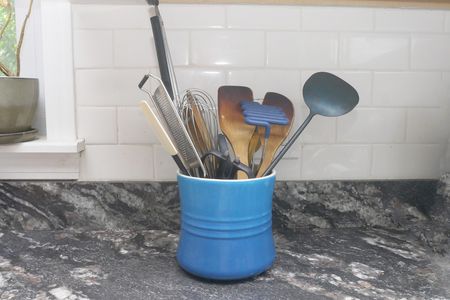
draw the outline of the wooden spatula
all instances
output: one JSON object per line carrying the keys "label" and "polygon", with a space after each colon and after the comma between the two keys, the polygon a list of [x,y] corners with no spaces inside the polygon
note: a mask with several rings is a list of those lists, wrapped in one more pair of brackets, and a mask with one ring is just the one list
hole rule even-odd
{"label": "wooden spatula", "polygon": [[[264,98],[263,104],[276,106],[281,108],[284,112],[289,121],[288,125],[272,125],[270,135],[267,143],[265,146],[264,157],[262,158],[262,162],[257,173],[257,177],[261,177],[268,167],[282,143],[287,137],[293,124],[294,114],[294,110],[292,102],[287,98],[280,94],[272,92],[267,92]],[[263,137],[264,133],[264,130],[257,130],[256,132]]]}
{"label": "wooden spatula", "polygon": [[[219,123],[222,131],[229,141],[233,149],[235,154],[240,160],[244,164],[248,166],[248,148],[250,140],[255,130],[255,126],[246,124],[241,111],[240,102],[245,101],[253,101],[253,93],[248,87],[238,86],[221,86],[218,91],[218,101]],[[245,179],[249,177],[243,172],[239,171],[237,175],[238,179]]]}
{"label": "wooden spatula", "polygon": [[[261,146],[260,133],[259,134],[258,129],[257,127],[249,143],[248,152],[248,158],[249,162],[253,162],[253,158],[255,153],[259,150]],[[264,133],[265,132],[261,132],[262,136]],[[264,129],[261,130],[264,131]]]}

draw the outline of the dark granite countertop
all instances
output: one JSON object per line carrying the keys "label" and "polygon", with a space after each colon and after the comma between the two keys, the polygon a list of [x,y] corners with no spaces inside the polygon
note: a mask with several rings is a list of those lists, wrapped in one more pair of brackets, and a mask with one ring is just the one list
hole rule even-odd
{"label": "dark granite countertop", "polygon": [[264,274],[248,280],[230,283],[207,282],[189,275],[179,268],[175,259],[178,235],[162,230],[83,231],[79,230],[21,231],[0,231],[0,299],[174,299],[450,299],[450,256],[433,253],[422,246],[406,232],[391,230],[355,229],[316,229],[302,230],[289,234],[275,233],[277,248],[277,258],[272,268]]}
{"label": "dark granite countertop", "polygon": [[148,299],[408,299],[450,299],[450,173],[438,180],[382,181],[360,181],[277,182],[273,202],[273,226],[277,249],[277,258],[272,268],[263,274],[249,280],[229,283],[209,282],[193,277],[179,268],[175,259],[178,237],[180,207],[176,183],[140,182],[40,182],[14,181],[0,182],[0,299],[38,300],[51,299],[79,300],[86,299],[131,300]]}

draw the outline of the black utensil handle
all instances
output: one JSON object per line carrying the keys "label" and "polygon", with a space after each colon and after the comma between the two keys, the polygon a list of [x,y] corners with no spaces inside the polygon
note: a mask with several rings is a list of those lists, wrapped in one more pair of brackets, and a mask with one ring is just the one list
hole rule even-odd
{"label": "black utensil handle", "polygon": [[172,157],[177,165],[182,174],[187,175],[189,175],[188,171],[187,171],[178,155],[173,155]]}
{"label": "black utensil handle", "polygon": [[165,48],[163,35],[160,20],[158,16],[154,16],[150,18],[151,22],[154,40],[156,51],[159,67],[161,79],[171,98],[173,101],[174,97],[173,89],[170,78],[170,73]]}
{"label": "black utensil handle", "polygon": [[310,113],[306,119],[289,140],[283,148],[278,154],[272,161],[262,176],[266,176],[270,174],[274,168],[279,162],[290,148],[309,123],[314,116],[316,114]]}
{"label": "black utensil handle", "polygon": [[148,74],[144,76],[138,85],[139,89],[142,89],[145,84],[149,78],[149,75]]}
{"label": "black utensil handle", "polygon": [[248,166],[240,162],[236,159],[233,163],[233,171],[232,173],[233,177],[236,175],[237,171],[241,171],[245,173],[249,179],[255,178],[255,176],[253,170]]}
{"label": "black utensil handle", "polygon": [[[215,157],[219,159],[219,169],[222,168],[223,168],[223,164],[228,160],[228,156],[216,150],[212,150],[206,153],[201,157],[201,161],[204,163],[206,159],[210,156],[211,156]],[[219,171],[220,170],[217,170],[214,178],[218,179],[222,179],[221,174]],[[212,176],[212,174],[209,175]]]}
{"label": "black utensil handle", "polygon": [[218,142],[219,151],[223,153],[224,153],[229,150],[228,147],[228,145],[226,139],[224,135],[220,133],[217,138]]}
{"label": "black utensil handle", "polygon": [[[232,162],[228,159],[226,160],[220,160],[220,161],[218,169],[216,173],[216,177],[220,179],[230,179],[228,178],[230,175],[233,167]],[[230,156],[227,142],[225,136],[222,134],[218,134],[217,141],[218,139],[218,147],[220,152],[224,155],[229,158]]]}

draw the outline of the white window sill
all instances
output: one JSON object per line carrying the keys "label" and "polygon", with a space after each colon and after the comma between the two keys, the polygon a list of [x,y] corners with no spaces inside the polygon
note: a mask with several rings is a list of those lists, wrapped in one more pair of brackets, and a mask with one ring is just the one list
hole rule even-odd
{"label": "white window sill", "polygon": [[14,144],[0,145],[0,180],[74,180],[79,179],[79,164],[80,152],[84,150],[84,140],[78,140],[71,142],[58,142],[48,141],[42,137],[37,140]]}
{"label": "white window sill", "polygon": [[0,153],[31,153],[35,154],[44,153],[48,153],[71,154],[78,153],[84,150],[85,145],[84,140],[78,140],[71,142],[47,141],[46,137],[40,137],[37,139],[32,141],[20,143],[12,144],[0,145]]}

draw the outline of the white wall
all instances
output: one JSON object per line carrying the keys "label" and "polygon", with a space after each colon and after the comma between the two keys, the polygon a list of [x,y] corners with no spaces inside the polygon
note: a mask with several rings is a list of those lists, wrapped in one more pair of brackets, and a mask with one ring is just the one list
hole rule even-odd
{"label": "white wall", "polygon": [[[316,117],[278,168],[279,179],[368,179],[435,178],[439,177],[449,135],[450,123],[448,111],[450,100],[450,12],[437,10],[411,10],[285,6],[162,5],[161,12],[165,23],[180,89],[192,87],[205,89],[215,97],[219,86],[227,84],[247,85],[253,89],[255,96],[261,98],[268,91],[280,92],[290,98],[296,105],[296,124],[300,124],[308,112],[301,95],[302,83],[315,71],[327,71],[337,74],[356,87],[360,95],[360,103],[356,110],[339,119]],[[86,139],[87,145],[81,162],[81,180],[169,180],[175,178],[175,166],[171,159],[157,144],[136,105],[145,96],[136,87],[140,79],[148,70],[158,71],[146,6],[92,5],[73,5],[73,18],[78,136]]]}
{"label": "white wall", "polygon": [[[41,19],[40,17],[41,13],[40,8],[41,4],[41,0],[35,0],[33,4],[33,9],[28,22],[25,32],[25,37],[23,40],[21,55],[21,77],[28,77],[39,78],[40,84],[40,93],[38,105],[33,125],[33,127],[39,130],[39,135],[46,136],[45,111],[44,91],[43,89],[44,85],[42,59],[42,45],[41,41],[42,37],[41,30]],[[17,40],[19,38],[23,22],[28,11],[29,5],[29,1],[15,1],[16,23]]]}

